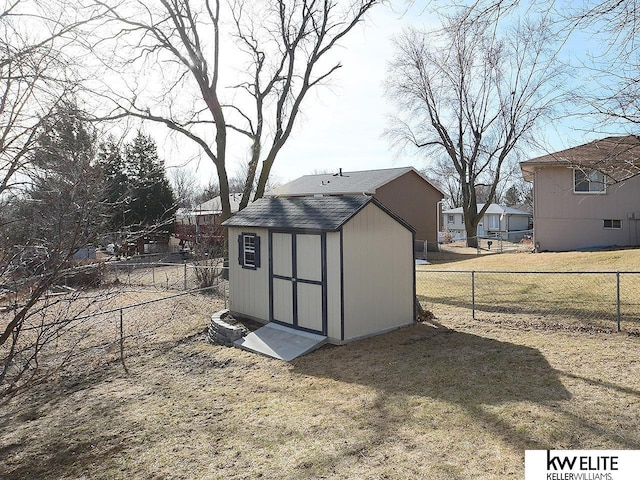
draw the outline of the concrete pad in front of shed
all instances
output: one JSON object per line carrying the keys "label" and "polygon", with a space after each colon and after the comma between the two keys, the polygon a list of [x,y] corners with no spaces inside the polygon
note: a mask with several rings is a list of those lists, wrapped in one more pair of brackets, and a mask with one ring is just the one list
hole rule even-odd
{"label": "concrete pad in front of shed", "polygon": [[255,353],[259,353],[274,358],[289,361],[312,351],[318,348],[326,342],[328,337],[298,330],[274,323],[267,324],[244,337],[235,341],[234,345],[238,347]]}

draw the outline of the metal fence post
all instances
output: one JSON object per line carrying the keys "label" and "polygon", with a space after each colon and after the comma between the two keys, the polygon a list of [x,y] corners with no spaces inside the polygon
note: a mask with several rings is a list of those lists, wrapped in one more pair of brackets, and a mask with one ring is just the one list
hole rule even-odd
{"label": "metal fence post", "polygon": [[121,307],[120,312],[119,332],[120,336],[119,340],[120,350],[120,358],[122,365],[124,369],[127,374],[129,373],[125,363],[124,356],[124,343],[123,320],[123,310]]}
{"label": "metal fence post", "polygon": [[471,271],[471,283],[472,303],[472,318],[475,319],[475,271]]}
{"label": "metal fence post", "polygon": [[185,259],[184,261],[184,289],[186,292],[187,288],[187,263]]}
{"label": "metal fence post", "polygon": [[620,294],[620,274],[619,270],[616,274],[617,299],[617,331],[621,333],[621,315]]}

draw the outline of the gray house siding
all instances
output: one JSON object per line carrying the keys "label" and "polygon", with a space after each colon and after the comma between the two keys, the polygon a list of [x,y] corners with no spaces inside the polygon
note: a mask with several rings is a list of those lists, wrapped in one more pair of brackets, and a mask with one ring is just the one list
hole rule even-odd
{"label": "gray house siding", "polygon": [[[575,193],[573,186],[573,169],[566,167],[545,167],[536,170],[534,176],[534,241],[540,250],[560,251],[613,246],[640,246],[640,177],[635,177],[618,184],[607,185],[605,193]],[[604,220],[615,220],[620,222],[620,228],[606,228]]]}

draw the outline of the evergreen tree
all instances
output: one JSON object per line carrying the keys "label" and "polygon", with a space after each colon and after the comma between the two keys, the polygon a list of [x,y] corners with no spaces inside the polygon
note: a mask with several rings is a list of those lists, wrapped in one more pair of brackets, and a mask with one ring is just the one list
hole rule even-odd
{"label": "evergreen tree", "polygon": [[131,143],[125,147],[125,159],[128,170],[129,190],[131,199],[126,220],[129,225],[138,227],[149,226],[169,222],[172,218],[176,208],[175,198],[169,181],[165,174],[164,162],[159,158],[156,145],[151,137],[139,131]]}
{"label": "evergreen tree", "polygon": [[82,120],[84,116],[73,100],[60,105],[55,114],[48,119],[42,133],[38,138],[30,159],[33,166],[28,185],[23,194],[12,202],[13,216],[22,220],[13,223],[12,240],[18,244],[38,243],[48,246],[64,257],[73,252],[74,248],[95,240],[102,227],[103,195],[99,172],[94,163],[96,135],[90,125]]}
{"label": "evergreen tree", "polygon": [[120,147],[114,137],[110,136],[107,140],[100,145],[97,160],[103,179],[105,200],[110,213],[108,222],[108,226],[111,231],[121,231],[126,225],[128,204],[130,199],[129,194],[129,180],[127,167]]}
{"label": "evergreen tree", "polygon": [[520,193],[515,185],[512,185],[507,191],[504,198],[504,202],[506,206],[515,206],[520,204]]}

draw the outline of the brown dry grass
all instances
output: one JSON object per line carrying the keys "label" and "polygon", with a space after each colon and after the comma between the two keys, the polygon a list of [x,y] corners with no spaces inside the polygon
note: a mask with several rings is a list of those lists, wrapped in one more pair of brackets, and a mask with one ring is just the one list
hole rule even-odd
{"label": "brown dry grass", "polygon": [[640,449],[640,339],[623,334],[587,334],[575,332],[550,332],[463,319],[452,312],[436,320],[342,347],[327,346],[289,364],[237,350],[206,344],[203,333],[209,314],[219,307],[213,300],[187,296],[177,304],[148,307],[162,328],[127,352],[128,376],[114,360],[65,375],[0,410],[0,479],[44,478],[69,479],[85,478],[206,479],[397,478],[523,478],[523,450],[534,448],[583,448]]}
{"label": "brown dry grass", "polygon": [[576,252],[546,252],[542,253],[508,252],[501,254],[484,250],[478,255],[475,249],[463,247],[449,247],[444,245],[441,252],[429,252],[428,258],[431,265],[419,266],[420,270],[438,269],[457,270],[489,270],[546,271],[640,271],[640,249],[626,249]]}
{"label": "brown dry grass", "polygon": [[477,256],[468,248],[435,253],[430,257],[431,265],[419,265],[417,275],[417,293],[424,307],[442,316],[452,307],[466,307],[465,315],[471,315],[472,295],[472,282],[471,271],[474,271],[474,286],[476,317],[491,321],[501,314],[528,314],[533,322],[546,323],[548,328],[550,322],[582,329],[616,330],[617,326],[617,278],[616,271],[620,272],[620,308],[621,328],[628,332],[640,332],[640,291],[637,287],[640,274],[627,272],[640,272],[640,249],[631,249],[591,252],[485,254]]}

